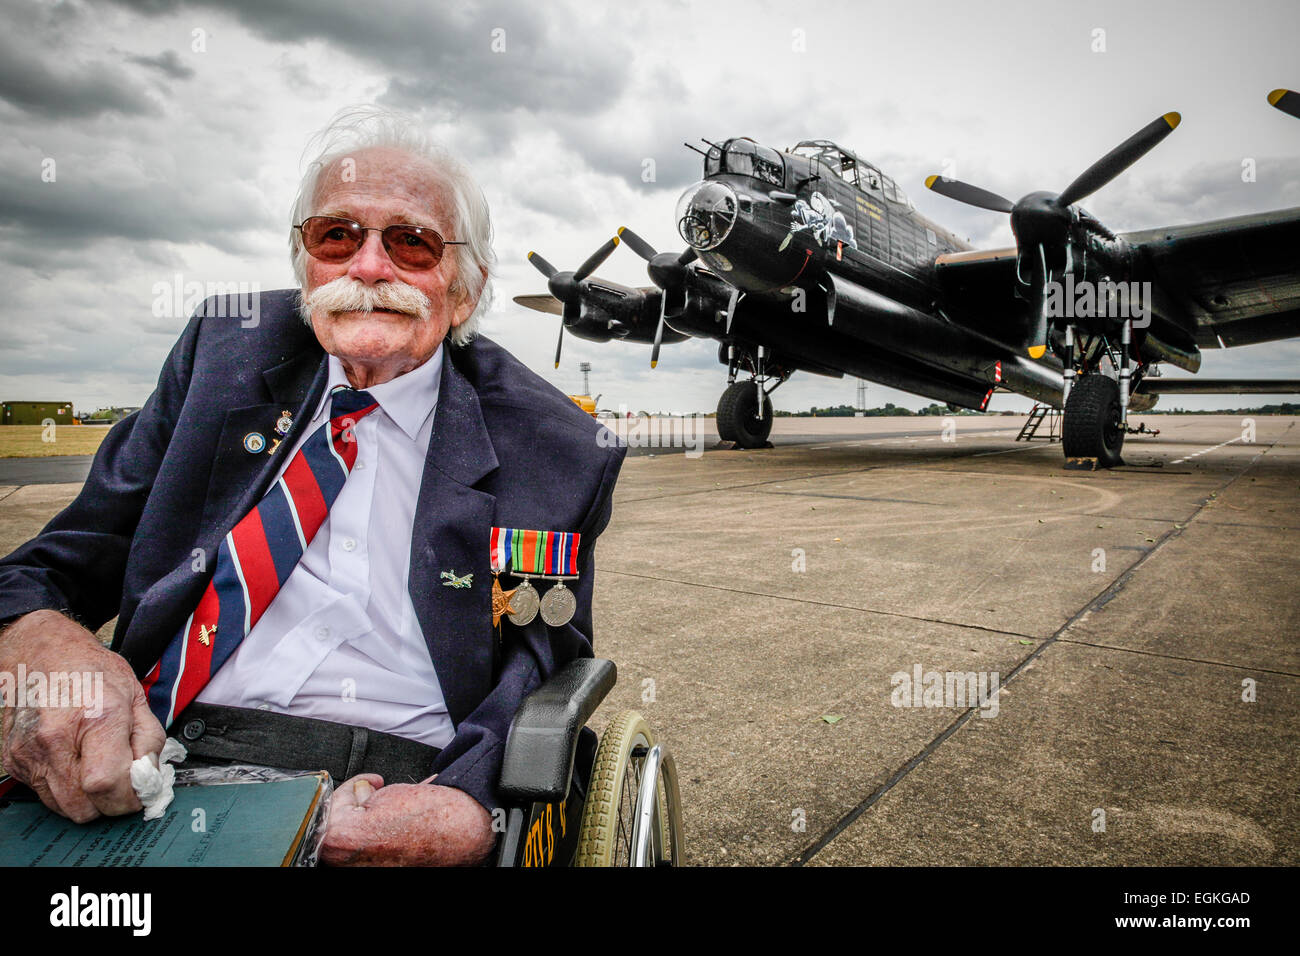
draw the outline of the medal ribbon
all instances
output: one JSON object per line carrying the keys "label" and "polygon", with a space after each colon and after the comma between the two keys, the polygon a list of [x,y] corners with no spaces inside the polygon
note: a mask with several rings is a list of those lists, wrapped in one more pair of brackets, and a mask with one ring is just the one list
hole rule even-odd
{"label": "medal ribbon", "polygon": [[578,576],[577,557],[581,533],[573,532],[545,531],[492,527],[490,540],[491,569],[498,574],[509,566],[519,575],[558,576]]}

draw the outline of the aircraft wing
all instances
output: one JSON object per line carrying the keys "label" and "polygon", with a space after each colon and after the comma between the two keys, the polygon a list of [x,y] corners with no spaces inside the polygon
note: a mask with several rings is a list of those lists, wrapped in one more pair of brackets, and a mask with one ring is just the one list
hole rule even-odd
{"label": "aircraft wing", "polygon": [[[1152,281],[1180,314],[1169,317],[1185,328],[1201,348],[1231,347],[1300,336],[1300,211],[1300,207],[1194,224],[1123,233],[1121,237],[1136,249],[1135,281]],[[937,258],[934,268],[956,319],[978,327],[1005,322],[1004,315],[1021,312],[1024,304],[1015,298],[1016,249],[1006,248],[946,254]]]}

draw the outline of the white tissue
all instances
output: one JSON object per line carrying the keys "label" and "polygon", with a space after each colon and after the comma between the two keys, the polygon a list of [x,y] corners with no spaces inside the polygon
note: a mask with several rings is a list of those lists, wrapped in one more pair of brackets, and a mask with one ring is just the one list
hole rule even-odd
{"label": "white tissue", "polygon": [[173,786],[175,777],[175,769],[170,762],[183,760],[188,752],[175,738],[167,738],[159,756],[147,755],[132,762],[130,769],[131,783],[144,808],[144,820],[152,820],[161,816],[174,798]]}

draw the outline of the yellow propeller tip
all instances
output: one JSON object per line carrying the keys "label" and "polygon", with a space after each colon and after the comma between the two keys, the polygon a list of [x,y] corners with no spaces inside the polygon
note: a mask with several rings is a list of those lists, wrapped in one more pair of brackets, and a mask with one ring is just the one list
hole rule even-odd
{"label": "yellow propeller tip", "polygon": [[616,235],[612,240],[615,246],[617,246],[620,242],[620,238]]}
{"label": "yellow propeller tip", "polygon": [[1283,87],[1272,91],[1268,95],[1268,101],[1270,104],[1275,106],[1289,91]]}
{"label": "yellow propeller tip", "polygon": [[1042,358],[1046,351],[1046,345],[1036,345],[1028,348],[1028,354],[1031,358],[1038,359]]}
{"label": "yellow propeller tip", "polygon": [[620,238],[626,229],[628,227],[619,227],[617,230],[617,234]]}
{"label": "yellow propeller tip", "polygon": [[526,258],[530,259],[535,255],[535,251],[529,251],[527,254]]}
{"label": "yellow propeller tip", "polygon": [[937,175],[931,175],[926,178],[925,182],[926,188],[932,189],[934,184],[940,177]]}
{"label": "yellow propeller tip", "polygon": [[1171,129],[1176,129],[1181,121],[1181,114],[1175,111],[1164,114],[1162,117]]}
{"label": "yellow propeller tip", "polygon": [[652,361],[651,364],[651,368],[653,369],[657,367],[657,361]]}

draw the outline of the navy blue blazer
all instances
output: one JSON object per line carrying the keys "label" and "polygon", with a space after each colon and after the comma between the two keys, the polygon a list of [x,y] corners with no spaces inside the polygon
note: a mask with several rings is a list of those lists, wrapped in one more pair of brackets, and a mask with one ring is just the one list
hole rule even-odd
{"label": "navy blue blazer", "polygon": [[[440,391],[412,532],[408,588],[455,727],[454,739],[435,761],[438,783],[463,789],[491,811],[499,804],[496,790],[507,729],[523,698],[569,659],[592,656],[593,549],[610,516],[612,491],[626,450],[606,429],[495,343],[480,337],[465,347],[446,346]],[[245,328],[236,302],[220,296],[207,300],[191,320],[162,368],[156,389],[141,410],[114,426],[103,441],[81,494],[31,541],[0,561],[0,622],[40,608],[64,611],[93,631],[118,615],[113,645],[143,677],[202,596],[220,540],[261,498],[276,474],[280,456],[246,452],[243,437],[253,430],[270,436],[283,409],[294,411],[295,427],[283,440],[290,448],[312,416],[326,383],[326,354],[297,313],[298,290],[261,292],[255,327]],[[491,626],[489,537],[492,526],[581,532],[576,615],[563,627],[547,627],[539,617],[523,628],[504,620],[500,655],[494,666],[495,636]],[[443,587],[439,573],[474,574],[471,588]]]}

